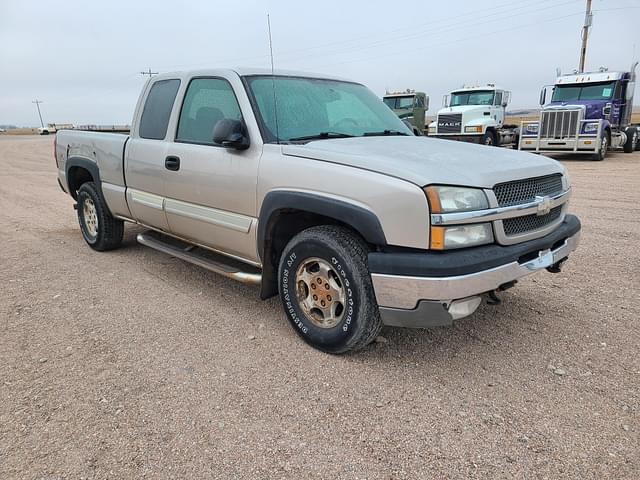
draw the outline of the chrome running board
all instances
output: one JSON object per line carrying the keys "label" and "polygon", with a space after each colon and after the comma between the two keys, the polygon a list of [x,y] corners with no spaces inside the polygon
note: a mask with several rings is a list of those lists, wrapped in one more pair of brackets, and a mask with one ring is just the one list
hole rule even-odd
{"label": "chrome running board", "polygon": [[246,284],[260,285],[262,276],[259,270],[251,265],[245,264],[193,245],[160,234],[152,231],[148,231],[137,235],[137,242],[143,245],[196,265],[218,274]]}

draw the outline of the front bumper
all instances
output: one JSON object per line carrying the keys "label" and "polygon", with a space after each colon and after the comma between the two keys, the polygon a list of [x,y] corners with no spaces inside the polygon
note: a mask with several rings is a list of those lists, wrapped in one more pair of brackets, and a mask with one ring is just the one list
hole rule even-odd
{"label": "front bumper", "polygon": [[429,137],[435,138],[452,140],[478,144],[481,143],[482,134],[430,134]]}
{"label": "front bumper", "polygon": [[560,139],[539,139],[535,137],[522,136],[520,142],[520,150],[537,152],[554,153],[570,153],[593,154],[598,152],[600,148],[600,139],[595,135],[586,135],[576,137]]}
{"label": "front bumper", "polygon": [[480,295],[511,284],[518,279],[562,262],[578,246],[581,226],[579,220],[574,215],[567,215],[563,223],[551,233],[541,238],[509,246],[491,245],[449,252],[405,253],[373,253],[368,256],[375,293],[383,322],[387,325],[424,328],[434,326],[449,325],[455,320],[472,314],[480,303]]}

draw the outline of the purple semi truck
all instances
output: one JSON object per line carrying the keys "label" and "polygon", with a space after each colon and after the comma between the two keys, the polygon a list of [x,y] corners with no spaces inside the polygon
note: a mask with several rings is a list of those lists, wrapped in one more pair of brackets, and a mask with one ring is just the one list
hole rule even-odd
{"label": "purple semi truck", "polygon": [[[602,67],[598,72],[576,73],[558,76],[554,85],[543,87],[539,100],[542,107],[538,121],[523,121],[518,149],[540,153],[554,153],[587,154],[594,160],[604,160],[607,150],[622,149],[626,154],[640,148],[638,140],[639,126],[631,124],[637,61],[628,72],[619,71],[611,72]],[[551,89],[551,101],[546,105],[547,89]]]}

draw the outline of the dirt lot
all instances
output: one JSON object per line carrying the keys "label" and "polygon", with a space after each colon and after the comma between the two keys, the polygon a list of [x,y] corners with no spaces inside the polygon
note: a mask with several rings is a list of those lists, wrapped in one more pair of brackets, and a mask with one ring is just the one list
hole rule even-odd
{"label": "dirt lot", "polygon": [[504,294],[502,306],[482,306],[478,313],[450,328],[423,331],[384,329],[385,340],[357,354],[335,358],[318,352],[302,343],[287,323],[277,301],[260,302],[256,288],[247,287],[138,245],[133,240],[138,227],[127,227],[125,249],[102,254],[91,251],[81,239],[71,201],[57,186],[50,137],[0,137],[0,147],[0,401],[0,479],[159,478],[594,478],[637,479],[640,471],[640,346],[638,284],[640,280],[640,154],[613,154],[602,163],[566,160],[574,186],[573,209],[583,220],[583,242],[560,275],[540,274]]}

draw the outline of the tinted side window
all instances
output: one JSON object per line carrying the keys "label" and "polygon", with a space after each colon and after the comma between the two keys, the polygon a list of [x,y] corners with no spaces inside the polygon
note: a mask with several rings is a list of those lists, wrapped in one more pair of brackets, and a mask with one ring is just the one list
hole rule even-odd
{"label": "tinted side window", "polygon": [[501,106],[503,102],[502,99],[502,92],[496,92],[495,103],[493,104]]}
{"label": "tinted side window", "polygon": [[192,79],[187,89],[179,119],[176,141],[213,145],[213,131],[216,124],[223,119],[241,120],[241,111],[231,85],[225,80],[213,78]]}
{"label": "tinted side window", "polygon": [[176,79],[158,81],[154,83],[147,97],[141,118],[139,132],[140,138],[153,139],[165,139],[167,128],[172,108],[180,83],[180,81]]}

